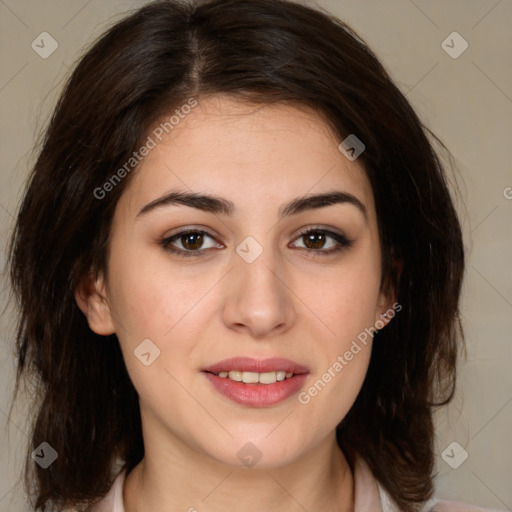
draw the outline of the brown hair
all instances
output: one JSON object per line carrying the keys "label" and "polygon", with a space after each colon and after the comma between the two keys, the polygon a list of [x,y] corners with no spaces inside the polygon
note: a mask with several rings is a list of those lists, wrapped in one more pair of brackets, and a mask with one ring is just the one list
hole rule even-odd
{"label": "brown hair", "polygon": [[[93,502],[106,493],[114,477],[117,457],[129,472],[144,456],[138,397],[126,370],[116,336],[109,340],[92,332],[74,299],[74,290],[85,272],[104,270],[112,216],[119,198],[130,179],[129,174],[99,200],[94,193],[137,151],[154,122],[191,98],[221,93],[259,103],[288,102],[311,107],[324,117],[341,141],[353,133],[367,146],[359,158],[373,187],[382,249],[383,286],[393,289],[403,309],[388,326],[376,334],[368,374],[355,403],[337,429],[339,445],[351,462],[356,454],[364,458],[377,478],[405,512],[413,512],[432,494],[433,444],[432,407],[449,402],[453,394],[458,346],[464,339],[458,311],[464,260],[461,230],[440,159],[432,147],[434,141],[444,146],[422,123],[369,48],[345,23],[327,13],[285,0],[215,0],[198,4],[168,0],[152,2],[115,24],[86,53],[75,68],[55,108],[19,212],[10,251],[11,278],[20,311],[16,343],[18,366],[15,397],[22,375],[36,376],[39,393],[29,452],[46,440],[58,453],[58,459],[45,471],[28,459],[25,470],[27,488],[35,471],[35,508],[76,506]],[[395,262],[401,265],[400,279]]]}

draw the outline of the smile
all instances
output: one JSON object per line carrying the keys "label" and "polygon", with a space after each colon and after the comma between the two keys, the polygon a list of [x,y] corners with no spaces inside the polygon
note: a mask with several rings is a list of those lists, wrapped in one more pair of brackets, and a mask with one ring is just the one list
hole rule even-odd
{"label": "smile", "polygon": [[229,371],[230,372],[222,371],[215,375],[221,378],[227,378],[237,382],[243,382],[247,384],[261,384],[266,385],[275,383],[277,381],[282,381],[293,376],[293,372],[287,372],[283,370],[279,370],[277,371],[259,373],[255,372]]}
{"label": "smile", "polygon": [[309,373],[306,367],[287,359],[277,358],[258,360],[252,358],[238,357],[225,360],[206,368],[202,372],[216,391],[234,403],[251,407],[267,407],[280,403],[300,391]]}

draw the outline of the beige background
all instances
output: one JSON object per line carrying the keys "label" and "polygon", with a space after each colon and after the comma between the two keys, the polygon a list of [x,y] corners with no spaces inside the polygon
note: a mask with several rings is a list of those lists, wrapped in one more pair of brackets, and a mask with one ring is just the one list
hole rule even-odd
{"label": "beige background", "polygon": [[[467,206],[467,214],[461,209],[469,257],[463,299],[463,313],[467,337],[467,361],[461,363],[460,384],[456,400],[438,415],[437,458],[437,496],[512,511],[512,451],[510,438],[512,413],[512,359],[510,347],[512,307],[512,187],[512,37],[510,29],[512,0],[319,0],[317,4],[331,11],[352,25],[376,52],[422,118],[446,144],[456,158],[465,187],[463,193]],[[5,245],[20,196],[20,191],[33,158],[31,151],[35,137],[44,125],[65,76],[83,47],[126,11],[145,2],[132,0],[46,0],[0,0],[0,162],[0,226],[2,237],[0,265],[5,263]],[[23,489],[17,483],[26,436],[26,415],[21,408],[14,411],[13,421],[8,424],[7,420],[14,375],[14,361],[12,345],[12,315],[8,313],[1,318],[0,373],[0,512],[28,510],[24,504]],[[48,32],[58,43],[58,49],[46,59],[41,58],[30,45],[42,32]],[[457,58],[451,58],[440,44],[456,30],[470,46]],[[0,288],[2,307],[5,301],[7,283],[3,274]],[[449,465],[459,461],[463,449],[469,456],[456,470]],[[447,39],[453,51],[459,50],[461,41]]]}

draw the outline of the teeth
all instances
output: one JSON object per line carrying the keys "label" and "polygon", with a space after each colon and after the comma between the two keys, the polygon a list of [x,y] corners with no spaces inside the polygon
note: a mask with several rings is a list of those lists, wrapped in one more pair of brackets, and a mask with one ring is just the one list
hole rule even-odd
{"label": "teeth", "polygon": [[254,372],[243,372],[242,375],[242,381],[247,384],[251,384],[258,383],[259,381],[259,374]]}
{"label": "teeth", "polygon": [[293,372],[278,371],[266,372],[262,373],[252,372],[230,371],[230,372],[223,371],[216,374],[222,378],[227,378],[239,382],[243,382],[247,384],[272,384],[278,381],[282,381],[293,376]]}
{"label": "teeth", "polygon": [[258,381],[262,384],[271,384],[276,382],[277,381],[276,372],[265,372],[267,373],[263,373],[259,374],[259,379]]}

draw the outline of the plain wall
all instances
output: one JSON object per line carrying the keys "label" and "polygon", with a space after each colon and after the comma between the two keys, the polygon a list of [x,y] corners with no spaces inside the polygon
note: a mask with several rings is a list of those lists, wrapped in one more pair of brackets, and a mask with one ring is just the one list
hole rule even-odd
{"label": "plain wall", "polygon": [[[512,451],[510,437],[512,418],[512,357],[511,353],[512,281],[511,263],[512,259],[512,31],[512,1],[506,0],[319,0],[317,5],[330,11],[348,23],[369,43],[426,124],[444,141],[457,160],[467,211],[460,209],[468,254],[462,310],[467,340],[467,360],[460,363],[459,387],[454,401],[437,414],[437,497],[458,500],[503,510],[512,510]],[[82,48],[129,9],[143,5],[143,1],[57,0],[1,0],[0,5],[0,230],[2,237],[0,264],[5,264],[5,249],[26,176],[33,161],[32,146],[46,120],[71,66],[81,54]],[[7,420],[14,381],[13,318],[9,311],[1,317],[0,372],[0,512],[20,512],[26,510],[23,490],[18,480],[25,451],[28,415],[22,405],[15,410],[9,425]],[[48,32],[58,43],[58,49],[46,59],[41,58],[30,45],[43,32]],[[459,56],[453,59],[442,47],[442,42],[456,30],[470,46]],[[461,49],[462,40],[451,37],[446,41],[452,52]],[[7,282],[3,273],[0,285],[2,308],[7,295]],[[462,448],[469,456],[458,468],[453,468]]]}

